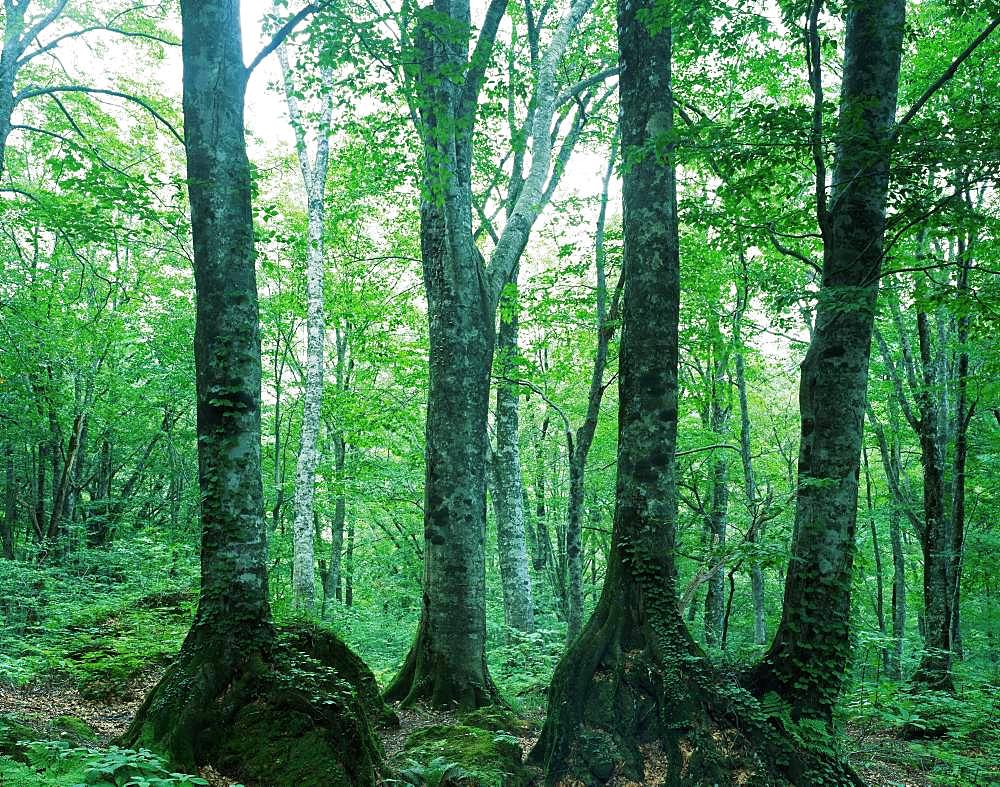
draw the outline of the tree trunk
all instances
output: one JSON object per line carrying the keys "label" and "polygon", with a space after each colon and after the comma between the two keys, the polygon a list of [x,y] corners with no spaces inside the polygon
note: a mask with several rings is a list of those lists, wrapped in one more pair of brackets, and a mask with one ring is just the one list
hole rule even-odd
{"label": "tree trunk", "polygon": [[493,309],[481,279],[482,260],[456,259],[466,248],[455,249],[448,236],[462,229],[449,227],[443,210],[425,196],[421,204],[421,246],[428,305],[430,349],[429,394],[427,404],[423,604],[418,632],[402,670],[386,691],[386,698],[409,704],[423,698],[438,707],[474,708],[499,698],[486,666],[485,571],[485,462],[488,445],[486,431],[493,349],[495,341]]}
{"label": "tree trunk", "polygon": [[[728,486],[728,463],[724,452],[716,452],[712,467],[712,486],[711,505],[706,524],[710,540],[710,559],[713,569],[726,544],[729,491]],[[723,441],[728,431],[729,409],[722,401],[723,390],[726,384],[726,370],[729,360],[722,347],[721,336],[716,322],[713,332],[714,338],[711,389],[708,425],[719,441]],[[725,612],[725,572],[721,566],[710,575],[707,583],[704,612],[704,634],[706,645],[720,646]]]}
{"label": "tree trunk", "polygon": [[[762,535],[762,527],[759,521],[762,513],[757,499],[757,489],[752,460],[751,441],[751,425],[746,383],[745,360],[738,335],[735,339],[737,347],[735,355],[736,380],[740,411],[740,450],[744,479],[744,490],[750,509],[752,521],[747,540],[752,543],[759,540]],[[752,558],[750,571],[754,626],[754,645],[766,645],[766,626],[764,604],[764,587],[763,576],[759,562]]]}
{"label": "tree trunk", "polygon": [[[826,208],[825,179],[817,175],[817,212],[824,243],[823,272],[812,339],[802,367],[799,394],[801,425],[795,522],[781,623],[765,659],[750,673],[748,683],[759,696],[773,690],[792,707],[793,715],[829,720],[840,692],[850,649],[851,590],[860,461],[871,340],[883,246],[891,135],[895,117],[905,6],[903,0],[877,0],[848,9],[837,150],[829,212]],[[820,76],[818,33],[815,25],[820,3],[814,5],[809,46],[814,91]]]}
{"label": "tree trunk", "polygon": [[[331,546],[329,570],[326,586],[338,602],[342,600],[342,562],[344,535],[344,527],[346,520],[346,497],[342,490],[337,493],[334,510],[334,516],[331,528]],[[338,484],[342,484],[346,459],[346,445],[341,435],[334,435],[335,467]]]}
{"label": "tree trunk", "polygon": [[286,48],[281,45],[278,52],[289,115],[296,139],[296,149],[307,199],[307,255],[306,266],[307,340],[303,416],[300,445],[297,461],[294,503],[295,515],[293,526],[293,602],[298,607],[309,611],[314,603],[315,589],[313,520],[316,470],[319,460],[319,438],[323,395],[324,343],[325,328],[324,313],[324,246],[325,192],[328,170],[329,130],[332,114],[332,71],[327,67],[323,73],[323,106],[315,155],[311,161],[306,141],[303,113],[300,109]]}
{"label": "tree trunk", "polygon": [[16,530],[17,510],[17,500],[16,477],[13,448],[10,442],[5,442],[3,452],[5,472],[4,520],[0,526],[0,545],[4,559],[14,560],[14,543]]}
{"label": "tree trunk", "polygon": [[595,237],[596,305],[596,323],[597,341],[591,375],[586,415],[573,440],[567,424],[567,449],[569,476],[569,496],[566,532],[566,550],[568,566],[567,607],[567,642],[572,641],[580,632],[583,622],[583,595],[582,536],[585,495],[586,466],[600,416],[600,407],[605,389],[604,376],[608,359],[610,344],[615,332],[618,316],[622,280],[617,284],[609,306],[606,273],[605,231],[610,183],[617,157],[617,138],[611,144],[607,168],[604,174]]}
{"label": "tree trunk", "polygon": [[[887,633],[887,628],[884,610],[884,583],[882,553],[879,545],[872,490],[872,483],[868,461],[867,452],[862,448],[867,510],[874,562],[876,585],[874,600],[874,605],[879,631],[884,643]],[[891,659],[889,650],[884,644],[881,649],[881,662],[883,667],[888,673]]]}
{"label": "tree trunk", "polygon": [[[951,677],[952,585],[952,527],[947,502],[945,471],[946,440],[941,429],[942,409],[936,387],[947,384],[933,356],[928,313],[919,305],[916,320],[922,381],[915,382],[911,374],[911,382],[920,417],[909,419],[919,438],[923,481],[923,524],[922,528],[924,651],[913,681],[934,689],[949,691],[954,689]],[[912,364],[905,343],[902,320],[896,315],[905,362]]]}
{"label": "tree trunk", "polygon": [[887,676],[892,680],[902,680],[902,665],[903,643],[905,635],[906,605],[905,565],[900,526],[900,515],[894,504],[889,511],[890,540],[893,560],[892,609],[892,632],[893,644],[887,664]]}
{"label": "tree trunk", "polygon": [[736,783],[738,771],[746,781],[770,782],[779,774],[800,785],[849,776],[836,764],[804,752],[798,757],[745,693],[722,684],[687,631],[677,604],[677,567],[675,561],[678,320],[680,290],[676,190],[673,163],[664,160],[659,141],[671,139],[673,106],[670,76],[670,29],[657,27],[651,36],[647,24],[654,2],[621,2],[618,9],[622,146],[629,167],[623,173],[624,215],[624,325],[619,354],[619,454],[612,542],[605,586],[594,614],[559,663],[550,689],[547,719],[531,757],[545,767],[545,784],[645,782],[653,768],[658,782],[675,785]]}
{"label": "tree trunk", "polygon": [[[511,628],[528,634],[535,629],[531,579],[529,571],[523,502],[524,498],[519,446],[519,388],[510,378],[516,374],[516,361],[518,353],[518,307],[516,293],[510,293],[512,303],[502,303],[498,341],[497,405],[495,422],[496,446],[491,465],[494,477],[494,507],[496,512],[497,544],[506,623]],[[517,271],[507,286],[516,288]]]}
{"label": "tree trunk", "polygon": [[[968,454],[968,430],[975,407],[975,403],[970,407],[968,398],[969,355],[967,346],[971,319],[966,313],[957,319],[957,340],[959,349],[956,373],[955,443],[953,463],[952,530],[952,644],[954,656],[961,659],[963,654],[960,619],[961,579],[964,552],[966,467]],[[971,243],[960,237],[958,241],[958,253],[960,265],[957,287],[960,297],[968,297],[968,276],[971,265]]]}
{"label": "tree trunk", "polygon": [[[248,71],[243,63],[238,0],[182,0],[183,99],[197,303],[195,345],[199,479],[201,490],[201,590],[196,618],[176,660],[143,704],[123,740],[129,747],[142,745],[168,753],[170,760],[186,767],[209,763],[243,781],[258,783],[374,784],[379,753],[370,730],[362,690],[365,667],[338,642],[315,632],[293,642],[276,640],[269,609],[264,508],[260,461],[260,396],[261,366],[249,166],[244,141],[244,96]],[[343,679],[356,684],[358,692],[337,689]],[[324,695],[331,704],[317,707],[313,694]],[[280,673],[292,663],[295,677]],[[309,668],[318,661],[325,669]]]}
{"label": "tree trunk", "polygon": [[354,564],[353,558],[355,546],[355,524],[353,518],[347,522],[346,537],[346,544],[343,567],[344,581],[344,605],[349,608],[353,606]]}

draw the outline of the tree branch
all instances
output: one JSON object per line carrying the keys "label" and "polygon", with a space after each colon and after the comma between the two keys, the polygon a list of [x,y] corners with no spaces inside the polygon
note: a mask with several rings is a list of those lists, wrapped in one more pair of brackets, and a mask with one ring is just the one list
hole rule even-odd
{"label": "tree branch", "polygon": [[984,29],[954,60],[936,81],[930,85],[898,122],[891,136],[891,140],[895,141],[902,127],[911,121],[936,92],[950,80],[964,61],[983,43],[1000,24],[1000,15],[991,21]]}
{"label": "tree branch", "polygon": [[24,89],[17,94],[14,99],[15,104],[34,97],[46,95],[52,95],[64,92],[71,92],[113,96],[127,100],[140,106],[165,127],[178,142],[184,145],[184,138],[173,125],[145,100],[134,95],[120,91],[76,85],[59,85],[49,87]]}
{"label": "tree branch", "polygon": [[310,3],[286,21],[284,25],[276,31],[270,40],[257,54],[245,70],[245,79],[248,79],[256,67],[268,56],[283,43],[288,36],[306,17],[320,9],[320,4]]}

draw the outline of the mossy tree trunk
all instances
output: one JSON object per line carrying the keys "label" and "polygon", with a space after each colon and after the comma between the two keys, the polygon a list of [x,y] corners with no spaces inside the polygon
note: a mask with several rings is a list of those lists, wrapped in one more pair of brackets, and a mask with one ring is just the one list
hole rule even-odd
{"label": "mossy tree trunk", "polygon": [[889,164],[898,87],[905,3],[901,0],[880,0],[848,7],[836,157],[828,202],[822,138],[822,77],[818,23],[822,2],[813,3],[808,17],[806,41],[814,99],[813,149],[816,166],[816,212],[825,249],[814,331],[801,370],[799,397],[801,423],[795,522],[781,622],[764,660],[749,674],[747,685],[760,695],[773,691],[792,707],[793,716],[829,719],[840,691],[850,649],[851,590],[861,449],[871,341],[883,248]]}
{"label": "mossy tree trunk", "polygon": [[537,66],[530,134],[531,163],[526,174],[510,184],[506,221],[486,264],[472,228],[473,195],[472,180],[473,139],[480,96],[508,0],[490,0],[473,47],[470,0],[438,0],[423,9],[414,32],[413,63],[406,68],[411,110],[424,149],[420,223],[421,251],[428,312],[430,346],[426,449],[424,581],[422,611],[417,635],[401,671],[386,692],[386,697],[406,703],[428,699],[433,705],[468,709],[497,701],[498,695],[487,672],[485,653],[485,516],[487,425],[491,370],[496,336],[496,312],[503,286],[511,280],[538,215],[551,196],[548,187],[564,162],[553,155],[557,71],[573,31],[594,0],[575,0],[557,24]]}
{"label": "mossy tree trunk", "polygon": [[344,647],[334,641],[317,648],[277,639],[268,603],[264,506],[260,468],[260,395],[261,363],[251,206],[250,170],[244,142],[244,92],[249,72],[242,60],[238,0],[183,0],[182,5],[183,101],[197,303],[195,346],[199,480],[201,492],[201,589],[196,617],[177,658],[147,698],[123,739],[127,745],[152,747],[187,768],[210,762],[246,781],[278,783],[373,784],[379,752],[361,703],[362,687],[345,694],[340,683],[319,667],[333,666],[335,676],[356,684],[364,667],[355,658],[334,658]]}
{"label": "mossy tree trunk", "polygon": [[786,774],[796,783],[853,783],[850,773],[831,761],[807,752],[793,757],[791,746],[763,714],[751,696],[718,678],[689,634],[677,605],[677,569],[674,552],[677,496],[676,460],[679,269],[676,184],[673,165],[659,152],[672,133],[673,105],[670,87],[671,29],[648,30],[642,19],[662,19],[650,13],[657,3],[621,1],[618,10],[623,155],[630,163],[624,172],[624,261],[623,326],[619,359],[619,427],[618,472],[612,542],[604,589],[595,612],[558,665],[550,690],[547,720],[531,758],[545,767],[547,785],[570,778],[592,786],[618,779],[649,783],[652,769],[665,784],[734,783],[736,772],[770,781],[774,773]]}

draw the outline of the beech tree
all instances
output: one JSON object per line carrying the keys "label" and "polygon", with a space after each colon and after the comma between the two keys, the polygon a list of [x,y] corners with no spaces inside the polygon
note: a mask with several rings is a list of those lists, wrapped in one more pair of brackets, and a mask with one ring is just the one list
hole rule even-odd
{"label": "beech tree", "polygon": [[[248,68],[243,61],[238,1],[234,0],[187,0],[182,4],[185,140],[192,226],[197,307],[195,353],[202,536],[201,588],[196,618],[176,660],[146,699],[124,738],[128,744],[153,746],[187,767],[209,762],[224,764],[254,780],[287,783],[318,775],[311,758],[285,758],[289,746],[304,745],[324,756],[323,777],[330,784],[372,784],[380,755],[369,726],[369,714],[382,712],[375,682],[362,662],[333,637],[315,632],[292,633],[280,641],[272,621],[268,597],[267,545],[260,466],[260,396],[261,364],[249,166],[244,139],[244,94],[252,69],[302,18],[292,17]],[[319,710],[308,702],[308,691],[322,691],[334,697],[338,679],[354,682],[360,690]],[[309,660],[334,669],[312,669],[310,679],[300,675],[291,687],[281,673]],[[304,713],[314,731],[305,738],[284,720]]]}

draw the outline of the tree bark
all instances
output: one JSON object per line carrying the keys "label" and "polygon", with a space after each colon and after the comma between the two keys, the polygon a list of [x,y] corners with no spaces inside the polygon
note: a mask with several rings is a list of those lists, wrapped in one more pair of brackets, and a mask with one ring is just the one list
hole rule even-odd
{"label": "tree bark", "polygon": [[[516,361],[518,353],[518,306],[516,292],[509,292],[511,303],[502,303],[498,337],[498,381],[496,387],[496,449],[493,453],[491,465],[494,477],[494,508],[496,512],[497,544],[506,623],[511,628],[527,633],[534,631],[534,613],[531,578],[529,572],[524,505],[524,496],[519,447],[519,388],[510,378],[516,374]],[[517,272],[515,271],[508,286],[516,289]]]}
{"label": "tree bark", "polygon": [[854,782],[845,770],[824,760],[825,772],[820,777],[814,755],[792,756],[788,745],[743,692],[723,685],[685,628],[677,602],[675,540],[677,494],[676,449],[678,386],[679,253],[674,166],[660,143],[672,140],[673,104],[670,75],[671,29],[646,27],[655,3],[622,1],[618,8],[622,149],[630,166],[624,171],[624,322],[619,359],[619,417],[618,472],[611,552],[603,592],[592,617],[558,664],[552,683],[545,726],[530,757],[545,766],[545,784],[649,782],[647,768],[655,768],[657,782],[675,785],[736,783],[738,772],[751,781],[770,782],[783,770],[792,783]]}
{"label": "tree bark", "polygon": [[[781,622],[768,653],[748,677],[747,684],[760,696],[772,690],[792,706],[793,715],[829,720],[839,695],[850,650],[850,604],[860,461],[871,340],[882,257],[889,165],[899,77],[905,3],[901,0],[878,0],[846,10],[846,36],[836,158],[828,210],[822,169],[817,171],[817,214],[824,245],[823,269],[814,330],[801,371],[799,397],[801,424],[795,523]],[[809,40],[810,72],[817,99],[821,99],[818,34],[815,25],[820,3],[812,8]]]}
{"label": "tree bark", "polygon": [[4,457],[5,477],[4,518],[0,527],[0,545],[4,559],[14,560],[14,543],[16,530],[17,512],[17,503],[16,474],[14,460],[14,454],[12,445],[9,441],[4,444],[3,459]]}
{"label": "tree bark", "polygon": [[332,85],[333,75],[330,69],[324,69],[322,80],[324,95],[315,153],[311,159],[307,144],[303,115],[299,105],[285,45],[278,50],[287,105],[296,140],[296,149],[307,200],[307,250],[306,269],[307,339],[303,415],[295,484],[293,536],[293,599],[296,606],[308,610],[313,607],[315,594],[314,519],[315,474],[319,459],[319,437],[323,396],[324,342],[325,329],[324,312],[324,245],[325,193],[328,170],[329,136],[333,105]]}
{"label": "tree bark", "polygon": [[[376,693],[361,697],[370,672],[335,639],[311,631],[291,642],[276,639],[268,601],[266,534],[260,460],[260,399],[261,365],[249,165],[244,140],[244,94],[249,72],[243,63],[238,0],[183,0],[181,4],[184,118],[197,302],[195,344],[199,478],[201,493],[201,590],[195,619],[178,656],[146,700],[123,739],[125,745],[150,747],[167,753],[171,761],[187,767],[209,763],[251,783],[374,784],[379,754],[368,724],[368,708],[382,707]],[[313,692],[325,696],[331,703],[322,709],[314,703]],[[336,689],[343,679],[354,684],[358,692]],[[280,673],[294,664],[294,677]],[[308,753],[307,760],[289,753]],[[328,670],[309,668],[317,662]]]}
{"label": "tree bark", "polygon": [[566,531],[566,548],[568,575],[566,598],[567,604],[567,642],[571,641],[580,633],[583,623],[583,594],[582,533],[586,490],[585,483],[587,462],[600,417],[600,407],[606,387],[604,377],[609,355],[610,344],[616,329],[615,323],[618,318],[622,279],[615,288],[609,305],[606,272],[605,231],[610,184],[617,155],[617,139],[612,144],[603,180],[595,238],[596,304],[596,325],[597,341],[591,374],[586,415],[583,422],[572,437],[567,429],[567,447],[569,478],[569,495]]}
{"label": "tree bark", "polygon": [[504,284],[511,278],[541,209],[550,196],[545,187],[551,180],[556,73],[571,34],[593,0],[576,0],[557,25],[538,66],[534,96],[531,166],[507,215],[507,222],[486,265],[472,232],[472,179],[473,139],[480,94],[507,0],[491,0],[475,46],[470,53],[471,12],[468,0],[437,0],[433,14],[422,15],[415,31],[417,62],[408,72],[417,91],[412,107],[424,151],[420,220],[421,253],[428,310],[430,347],[426,447],[424,582],[421,619],[415,641],[399,674],[385,695],[408,704],[424,698],[436,706],[472,708],[500,699],[487,671],[485,652],[485,518],[487,420],[497,304]]}

